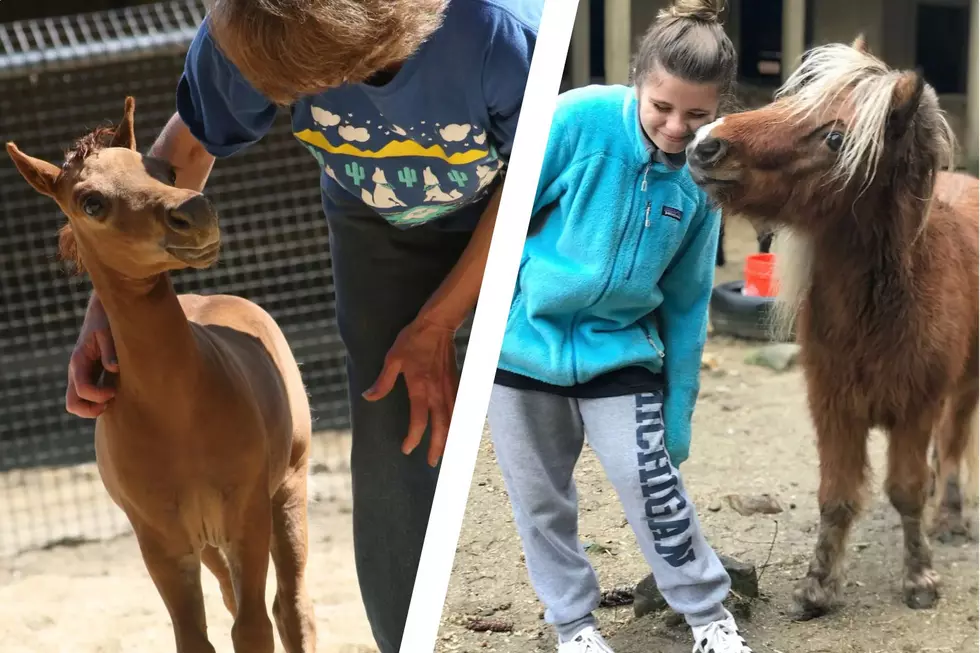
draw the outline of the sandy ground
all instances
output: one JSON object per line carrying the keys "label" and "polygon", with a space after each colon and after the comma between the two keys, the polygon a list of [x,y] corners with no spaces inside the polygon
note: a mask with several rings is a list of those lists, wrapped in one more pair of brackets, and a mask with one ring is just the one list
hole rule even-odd
{"label": "sandy ground", "polygon": [[[757,653],[964,653],[977,651],[977,543],[935,546],[936,567],[945,580],[944,595],[935,610],[911,611],[900,601],[901,535],[897,517],[880,491],[884,439],[872,438],[876,491],[849,544],[844,609],[823,619],[799,624],[787,616],[793,582],[803,574],[815,538],[817,473],[815,452],[799,371],[779,373],[747,365],[743,358],[755,346],[712,337],[706,350],[719,361],[719,369],[705,375],[695,422],[695,440],[684,472],[709,538],[717,550],[760,567],[762,597],[751,605],[751,616],[741,624]],[[134,541],[106,497],[91,466],[70,469],[17,472],[0,478],[0,652],[111,653],[130,651],[161,653],[174,650],[168,616],[143,567]],[[508,502],[489,441],[485,437],[478,460],[436,651],[553,651],[556,644],[529,584]],[[316,472],[312,478],[316,500],[310,505],[311,551],[309,582],[317,612],[321,653],[359,653],[375,650],[359,597],[353,559],[346,460],[347,444],[327,436],[318,445]],[[590,553],[604,589],[631,587],[648,572],[615,497],[592,453],[586,449],[576,474],[581,498],[580,532],[584,541],[595,544]],[[691,646],[686,628],[667,625],[662,614],[635,619],[629,606],[599,609],[599,621],[612,646],[620,653],[687,653]],[[204,574],[210,634],[217,653],[230,653],[230,622],[212,576]],[[786,509],[780,514],[742,517],[723,504],[723,495],[764,493],[774,494]],[[756,246],[747,225],[732,222],[728,228],[729,267],[718,274],[721,280],[738,277],[738,261]],[[479,633],[464,627],[472,616],[490,617],[512,627],[510,632]]]}
{"label": "sandy ground", "polygon": [[[762,571],[760,599],[750,604],[751,616],[740,625],[756,653],[975,653],[978,645],[978,551],[976,543],[934,546],[935,564],[946,585],[935,610],[912,611],[900,599],[902,552],[900,522],[882,492],[884,439],[879,433],[872,436],[873,495],[849,542],[842,610],[818,620],[796,623],[788,615],[793,584],[804,574],[817,531],[817,464],[811,424],[806,411],[803,383],[798,369],[780,373],[745,364],[744,358],[756,345],[712,336],[706,350],[720,362],[718,370],[705,374],[695,420],[692,453],[683,470],[708,538],[717,551],[756,565]],[[554,652],[557,641],[529,584],[509,504],[487,435],[478,459],[436,651]],[[612,489],[592,452],[586,447],[575,476],[580,498],[580,536],[588,547],[603,590],[632,586],[650,571],[641,556]],[[668,625],[664,613],[634,619],[632,605],[601,609],[596,613],[605,636],[617,653],[688,653],[692,645],[688,628]],[[778,514],[742,517],[723,502],[725,494],[773,494],[786,510]],[[746,224],[734,222],[727,226],[729,266],[718,273],[721,280],[737,278],[742,258],[756,246]],[[473,616],[496,620],[512,632],[474,632],[465,627]]]}
{"label": "sandy ground", "polygon": [[[7,653],[75,653],[172,652],[174,644],[169,616],[143,566],[135,539],[128,533],[125,521],[106,498],[93,465],[63,470],[17,472],[0,479],[0,501],[6,551],[0,551],[0,651]],[[316,463],[311,477],[309,586],[317,614],[319,653],[368,653],[376,650],[360,599],[353,558],[349,473],[345,457],[350,448],[344,434],[320,434],[314,447]],[[231,619],[221,601],[217,584],[209,573],[203,573],[210,638],[218,653],[231,653]],[[270,609],[275,586],[271,568],[267,592]],[[16,542],[17,554],[10,553],[18,527],[22,536]]]}

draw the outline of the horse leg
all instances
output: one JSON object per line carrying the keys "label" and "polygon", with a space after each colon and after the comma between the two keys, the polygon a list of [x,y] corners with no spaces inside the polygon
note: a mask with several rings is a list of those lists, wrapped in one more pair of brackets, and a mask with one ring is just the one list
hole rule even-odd
{"label": "horse leg", "polygon": [[940,426],[936,431],[935,446],[936,472],[934,520],[930,528],[930,534],[941,542],[948,543],[960,538],[970,539],[970,532],[963,518],[963,494],[960,476],[964,454],[975,456],[975,452],[967,452],[975,426],[974,422],[978,389],[977,384],[975,380],[947,403]]}
{"label": "horse leg", "polygon": [[273,653],[275,648],[273,628],[266,606],[265,593],[269,563],[272,514],[267,480],[263,476],[256,485],[241,518],[233,538],[226,552],[235,590],[237,609],[231,632],[234,653]]}
{"label": "horse leg", "polygon": [[928,449],[936,418],[941,414],[939,409],[925,412],[916,422],[892,427],[888,451],[888,473],[886,481],[886,492],[892,504],[901,517],[905,547],[903,592],[906,604],[912,608],[931,608],[938,597],[939,577],[932,567],[931,550],[924,533],[922,518],[927,498],[930,473],[928,462]]}
{"label": "horse leg", "polygon": [[177,653],[216,653],[208,640],[204,600],[200,572],[200,559],[189,542],[176,544],[159,539],[156,533],[134,524],[134,530],[146,568],[163,601],[170,616],[175,637]]}
{"label": "horse leg", "polygon": [[272,514],[273,529],[271,546],[272,556],[277,578],[277,588],[273,606],[273,613],[280,638],[287,653],[313,653],[316,648],[316,624],[313,606],[306,589],[304,576],[308,551],[307,510],[307,467],[305,463],[293,470],[273,497]]}
{"label": "horse leg", "polygon": [[234,586],[229,568],[227,562],[219,549],[210,545],[206,545],[202,550],[201,557],[203,563],[212,573],[218,581],[223,601],[230,614],[234,617],[236,613],[237,609]]}
{"label": "horse leg", "polygon": [[818,537],[807,573],[794,590],[794,602],[798,619],[805,620],[823,615],[835,605],[840,590],[844,549],[851,525],[862,508],[867,472],[867,441],[869,426],[838,408],[810,405],[816,428],[820,475],[818,500],[820,513]]}

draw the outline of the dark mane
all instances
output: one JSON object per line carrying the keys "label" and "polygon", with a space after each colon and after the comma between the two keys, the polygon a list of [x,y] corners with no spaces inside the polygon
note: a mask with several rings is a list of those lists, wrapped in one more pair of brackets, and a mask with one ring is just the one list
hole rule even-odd
{"label": "dark mane", "polygon": [[115,126],[99,126],[89,133],[77,139],[65,153],[65,160],[62,166],[62,174],[74,166],[80,163],[93,154],[109,146],[115,133]]}
{"label": "dark mane", "polygon": [[72,264],[74,275],[80,275],[84,274],[85,270],[80,254],[77,247],[75,237],[70,223],[66,222],[58,231],[58,248],[57,255],[58,259]]}

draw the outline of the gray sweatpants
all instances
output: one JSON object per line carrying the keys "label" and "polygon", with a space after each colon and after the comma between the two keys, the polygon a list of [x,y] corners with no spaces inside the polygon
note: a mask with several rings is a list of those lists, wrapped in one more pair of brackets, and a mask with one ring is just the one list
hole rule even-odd
{"label": "gray sweatpants", "polygon": [[596,575],[579,540],[577,496],[572,474],[586,436],[618,495],[641,550],[667,603],[694,627],[725,617],[721,603],[730,589],[730,577],[702,533],[694,506],[685,491],[679,471],[671,464],[664,445],[663,394],[658,392],[599,399],[576,399],[494,385],[488,415],[495,452],[501,468],[522,543],[531,584],[545,607],[545,621],[555,626],[563,642],[583,626],[594,623],[592,612],[600,603],[600,590]]}

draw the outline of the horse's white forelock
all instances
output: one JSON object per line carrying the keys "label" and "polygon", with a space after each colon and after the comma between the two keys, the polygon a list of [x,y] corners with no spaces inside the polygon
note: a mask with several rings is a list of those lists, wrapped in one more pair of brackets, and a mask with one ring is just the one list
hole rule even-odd
{"label": "horse's white forelock", "polygon": [[809,51],[806,58],[776,93],[776,98],[783,100],[793,119],[804,120],[814,112],[826,111],[839,99],[844,100],[837,107],[847,108],[850,114],[839,155],[832,174],[845,183],[857,177],[866,185],[873,179],[884,145],[884,137],[895,87],[903,73],[891,70],[880,60],[849,45],[835,43],[817,47]]}
{"label": "horse's white forelock", "polygon": [[[848,45],[831,44],[812,49],[802,63],[775,94],[788,111],[790,120],[805,120],[817,112],[825,112],[839,99],[838,111],[846,106],[850,113],[837,159],[830,173],[835,181],[844,185],[856,178],[865,186],[871,183],[880,158],[894,90],[901,74],[890,70],[879,60]],[[804,232],[783,226],[775,234],[772,245],[776,266],[775,273],[778,283],[778,294],[770,315],[771,335],[778,339],[787,338],[791,333],[801,306],[812,285],[812,242]],[[826,119],[840,116],[826,115]]]}

